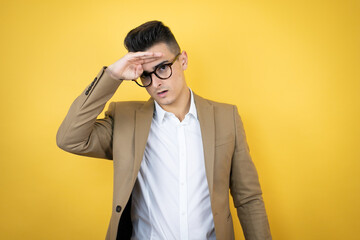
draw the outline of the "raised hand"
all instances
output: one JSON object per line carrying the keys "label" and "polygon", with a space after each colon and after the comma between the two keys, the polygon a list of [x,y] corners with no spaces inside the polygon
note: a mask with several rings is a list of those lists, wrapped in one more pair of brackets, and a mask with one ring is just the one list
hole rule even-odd
{"label": "raised hand", "polygon": [[142,65],[156,60],[157,60],[164,55],[160,52],[129,52],[120,59],[114,63],[110,65],[107,69],[112,77],[115,79],[124,80],[130,80],[137,79],[143,73],[143,69]]}

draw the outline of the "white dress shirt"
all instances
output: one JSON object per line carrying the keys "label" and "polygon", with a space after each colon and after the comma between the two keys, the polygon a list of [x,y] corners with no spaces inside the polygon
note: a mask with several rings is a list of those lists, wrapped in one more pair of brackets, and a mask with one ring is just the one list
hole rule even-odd
{"label": "white dress shirt", "polygon": [[216,239],[208,186],[205,169],[203,147],[201,133],[192,91],[191,92],[191,102],[189,111],[182,122],[173,114],[165,111],[155,101],[155,109],[144,155],[132,195],[132,202],[131,215],[133,226],[132,239],[141,240],[149,239],[154,240],[193,240]]}

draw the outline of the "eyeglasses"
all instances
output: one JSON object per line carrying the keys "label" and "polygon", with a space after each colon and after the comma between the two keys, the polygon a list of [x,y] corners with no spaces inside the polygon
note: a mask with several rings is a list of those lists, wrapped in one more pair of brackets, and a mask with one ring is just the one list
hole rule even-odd
{"label": "eyeglasses", "polygon": [[133,81],[138,85],[141,87],[147,87],[151,85],[152,83],[152,74],[154,74],[160,79],[164,80],[170,78],[172,75],[172,66],[176,60],[177,60],[180,55],[180,53],[178,53],[175,57],[173,61],[169,63],[161,64],[157,66],[156,67],[154,71],[150,72],[146,72],[144,71],[142,75],[140,77],[140,81],[137,79],[131,80]]}

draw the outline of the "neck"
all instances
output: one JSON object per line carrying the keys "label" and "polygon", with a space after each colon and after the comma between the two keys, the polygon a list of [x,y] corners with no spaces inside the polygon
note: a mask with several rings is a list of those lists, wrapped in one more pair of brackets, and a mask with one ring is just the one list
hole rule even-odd
{"label": "neck", "polygon": [[180,122],[184,119],[186,114],[189,112],[191,100],[191,94],[189,89],[187,88],[181,96],[181,98],[176,103],[169,105],[161,105],[161,106],[165,111],[173,113],[180,121]]}

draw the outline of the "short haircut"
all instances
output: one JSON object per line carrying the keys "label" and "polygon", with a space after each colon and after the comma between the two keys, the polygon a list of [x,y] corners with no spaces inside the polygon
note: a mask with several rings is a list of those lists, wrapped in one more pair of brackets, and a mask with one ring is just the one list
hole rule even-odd
{"label": "short haircut", "polygon": [[169,50],[176,54],[180,52],[180,48],[176,40],[169,27],[165,26],[162,22],[158,21],[149,21],[131,30],[127,35],[124,40],[124,44],[126,48],[129,52],[145,51],[154,45],[160,43],[165,43],[169,48]]}

